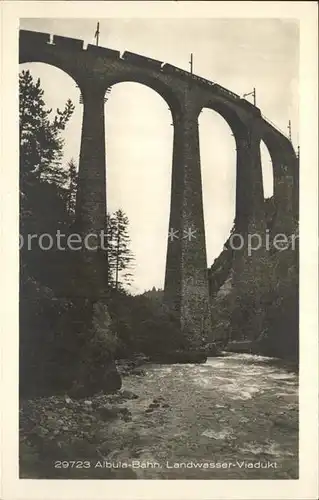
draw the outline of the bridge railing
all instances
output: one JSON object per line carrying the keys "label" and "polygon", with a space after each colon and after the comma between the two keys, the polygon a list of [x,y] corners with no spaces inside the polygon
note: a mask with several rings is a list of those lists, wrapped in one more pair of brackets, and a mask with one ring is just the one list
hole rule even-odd
{"label": "bridge railing", "polygon": [[286,138],[291,142],[289,137],[287,133],[282,131],[278,126],[274,124],[271,120],[264,115],[262,113],[262,118],[274,128],[279,132]]}
{"label": "bridge railing", "polygon": [[273,122],[263,115],[262,114],[263,119],[268,123],[280,133],[289,141],[292,147],[295,154],[296,154],[297,158],[299,158],[299,145],[296,150],[292,142],[292,141],[289,136],[273,123]]}

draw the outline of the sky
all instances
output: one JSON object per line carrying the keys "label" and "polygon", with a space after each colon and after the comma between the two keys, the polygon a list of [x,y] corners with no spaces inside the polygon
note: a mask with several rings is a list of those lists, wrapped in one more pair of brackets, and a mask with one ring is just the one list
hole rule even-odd
{"label": "sky", "polygon": [[[100,24],[99,45],[118,50],[136,52],[189,70],[190,53],[193,53],[193,72],[215,82],[242,96],[256,88],[257,105],[263,114],[281,130],[288,135],[288,123],[291,119],[293,145],[298,147],[298,87],[299,33],[297,21],[274,19],[86,19],[52,19],[20,19],[20,28],[83,39],[85,43],[93,43],[97,20]],[[171,183],[172,149],[173,131],[171,115],[166,102],[153,90],[132,81],[114,85],[105,106],[107,183],[108,211],[112,212],[119,208],[124,210],[130,221],[131,248],[135,256],[134,280],[131,287],[131,293],[141,293],[154,286],[163,288],[164,280]],[[200,145],[207,255],[209,267],[221,251],[231,229],[235,209],[236,155],[234,140],[227,122],[214,111],[204,109],[199,118]],[[79,102],[79,92],[73,80],[59,69],[40,63],[21,64],[20,69],[30,69],[33,75],[40,78],[47,106],[51,108],[63,107],[67,99],[71,98],[76,108],[65,134],[64,163],[73,158],[78,163],[82,117],[82,106]],[[272,195],[272,165],[266,146],[262,143],[261,149],[265,197]]]}

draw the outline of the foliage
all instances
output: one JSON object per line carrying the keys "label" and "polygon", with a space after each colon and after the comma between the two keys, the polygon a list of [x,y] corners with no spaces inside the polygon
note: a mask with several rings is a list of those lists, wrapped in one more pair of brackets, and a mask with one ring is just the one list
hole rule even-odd
{"label": "foliage", "polygon": [[151,290],[146,291],[142,294],[143,296],[148,298],[160,306],[160,305],[163,301],[164,295],[164,290],[159,288],[157,289],[153,286]]}
{"label": "foliage", "polygon": [[112,321],[106,305],[102,302],[98,302],[93,305],[93,320],[91,332],[90,344],[92,350],[96,351],[96,356],[101,357],[111,357],[116,350],[118,345],[118,341],[117,334],[112,329]]}
{"label": "foliage", "polygon": [[108,303],[114,326],[118,335],[119,341],[119,348],[117,352],[117,357],[131,357],[134,353],[138,353],[142,352],[146,355],[151,357],[155,354],[165,353],[167,351],[185,347],[183,338],[181,336],[176,319],[172,313],[162,304],[162,300],[150,299],[146,294],[134,296],[129,295],[128,292],[112,290]]}
{"label": "foliage", "polygon": [[24,193],[25,185],[37,181],[42,181],[53,182],[57,185],[64,186],[67,176],[66,172],[62,169],[61,164],[64,141],[61,134],[64,130],[72,115],[75,107],[69,99],[67,102],[63,111],[56,109],[56,115],[50,119],[52,109],[46,109],[44,99],[44,92],[40,85],[40,78],[35,82],[29,71],[22,71],[19,77],[19,97],[20,147],[20,186]]}
{"label": "foliage", "polygon": [[107,214],[107,241],[108,274],[108,284],[111,288],[120,289],[124,289],[130,284],[132,275],[130,272],[134,259],[134,257],[130,249],[130,240],[128,232],[129,220],[122,209],[118,209],[114,214]]}
{"label": "foliage", "polygon": [[76,200],[77,186],[78,180],[78,176],[76,164],[72,157],[67,166],[68,168],[68,184],[66,192],[67,207],[68,215],[73,219],[75,218]]}
{"label": "foliage", "polygon": [[55,242],[58,231],[66,237],[71,232],[74,219],[77,178],[75,162],[71,159],[67,169],[62,166],[63,144],[63,132],[73,112],[74,105],[68,100],[63,111],[59,111],[50,119],[51,110],[46,109],[39,79],[36,83],[29,72],[21,72],[20,78],[20,232],[24,241],[20,255],[20,395],[53,394],[63,392],[86,380],[85,391],[93,391],[99,382],[107,392],[110,386],[118,388],[121,383],[111,359],[115,347],[116,339],[109,325],[110,319],[104,308],[84,298],[77,298],[76,277],[77,255],[66,249],[62,251],[54,245],[52,249],[43,251],[36,240],[30,240],[28,236],[45,234]]}
{"label": "foliage", "polygon": [[44,100],[44,92],[40,84],[40,80],[35,81],[29,71],[22,71],[19,76],[19,98],[20,144],[20,233],[23,239],[23,246],[21,250],[21,261],[25,267],[22,277],[27,275],[35,277],[41,285],[56,287],[58,275],[63,275],[62,268],[67,269],[69,264],[68,257],[61,252],[52,250],[44,251],[40,249],[36,238],[31,242],[31,235],[47,235],[46,246],[50,243],[50,236],[55,243],[55,237],[58,231],[64,234],[68,233],[71,222],[66,204],[70,190],[68,185],[71,182],[68,171],[62,166],[63,144],[64,146],[63,133],[73,113],[74,107],[71,101],[67,101],[63,111],[57,110],[55,115],[51,116],[52,110],[46,108]]}

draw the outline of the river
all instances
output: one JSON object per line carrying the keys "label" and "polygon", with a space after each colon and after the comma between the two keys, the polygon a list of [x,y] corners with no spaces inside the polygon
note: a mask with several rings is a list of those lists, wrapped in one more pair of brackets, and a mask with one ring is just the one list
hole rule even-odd
{"label": "river", "polygon": [[123,388],[140,396],[125,403],[132,415],[131,421],[111,423],[109,438],[114,450],[107,456],[107,463],[124,471],[125,466],[132,467],[138,479],[294,479],[298,477],[298,378],[296,373],[286,368],[279,360],[248,354],[226,354],[222,357],[209,358],[205,364],[145,365],[146,376],[132,375],[123,379]]}

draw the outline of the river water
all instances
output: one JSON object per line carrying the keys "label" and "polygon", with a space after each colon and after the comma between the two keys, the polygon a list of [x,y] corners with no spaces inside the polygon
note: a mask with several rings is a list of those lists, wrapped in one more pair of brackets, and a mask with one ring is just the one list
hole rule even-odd
{"label": "river water", "polygon": [[127,466],[133,469],[138,479],[293,479],[298,477],[298,380],[295,372],[288,370],[279,360],[248,354],[227,354],[218,358],[209,358],[205,364],[145,365],[146,376],[132,375],[123,379],[123,388],[132,391],[140,397],[126,403],[133,417],[129,422],[115,422],[111,425],[109,438],[114,450],[106,458],[116,468],[123,469]]}

